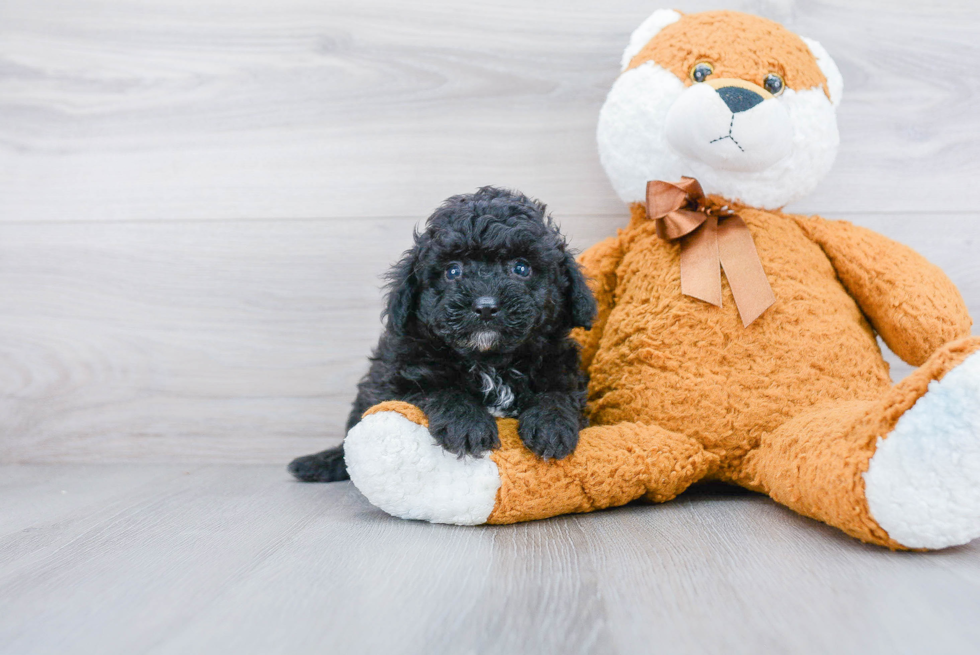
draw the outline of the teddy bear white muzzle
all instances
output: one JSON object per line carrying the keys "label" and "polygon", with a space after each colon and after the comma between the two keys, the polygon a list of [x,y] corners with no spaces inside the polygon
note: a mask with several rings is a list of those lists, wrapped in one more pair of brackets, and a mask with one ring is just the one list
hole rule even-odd
{"label": "teddy bear white muzzle", "polygon": [[776,98],[756,85],[739,80],[718,79],[707,83],[695,84],[684,91],[671,107],[667,115],[665,128],[667,141],[678,154],[704,163],[714,168],[731,171],[754,172],[765,170],[791,153],[793,139],[793,129],[789,114]]}

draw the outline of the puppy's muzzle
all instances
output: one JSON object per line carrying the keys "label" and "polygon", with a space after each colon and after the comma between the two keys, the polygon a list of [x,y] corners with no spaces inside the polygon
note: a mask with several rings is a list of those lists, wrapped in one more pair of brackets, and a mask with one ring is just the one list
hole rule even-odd
{"label": "puppy's muzzle", "polygon": [[473,301],[473,311],[479,315],[482,320],[487,321],[492,319],[499,309],[497,299],[491,296],[480,296]]}

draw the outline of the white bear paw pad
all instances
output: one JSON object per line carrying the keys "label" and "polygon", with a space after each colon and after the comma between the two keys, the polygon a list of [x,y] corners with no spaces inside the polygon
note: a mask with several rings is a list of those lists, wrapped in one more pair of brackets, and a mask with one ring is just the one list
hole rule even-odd
{"label": "white bear paw pad", "polygon": [[879,439],[876,451],[864,476],[868,506],[873,517],[892,539],[909,548],[937,549],[964,544],[980,536],[980,353],[974,353],[941,380],[931,382],[928,391],[899,420],[887,438]]}
{"label": "white bear paw pad", "polygon": [[496,464],[488,456],[459,458],[439,446],[426,428],[409,420],[397,412],[385,411],[366,416],[348,432],[344,444],[346,465],[351,479],[360,492],[375,506],[396,517],[462,525],[475,525],[485,523],[495,505],[500,479]]}

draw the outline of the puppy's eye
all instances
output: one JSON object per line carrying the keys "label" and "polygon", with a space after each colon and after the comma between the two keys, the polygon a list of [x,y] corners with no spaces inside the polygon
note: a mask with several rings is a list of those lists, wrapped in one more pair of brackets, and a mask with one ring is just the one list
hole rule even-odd
{"label": "puppy's eye", "polygon": [[705,62],[701,62],[692,67],[690,73],[690,77],[694,82],[699,83],[704,82],[707,77],[711,75],[714,71],[712,64]]}
{"label": "puppy's eye", "polygon": [[461,277],[463,272],[461,264],[455,262],[446,267],[445,276],[447,280],[453,280]]}
{"label": "puppy's eye", "polygon": [[528,277],[531,273],[531,267],[529,263],[523,260],[518,260],[514,263],[513,272],[520,277]]}
{"label": "puppy's eye", "polygon": [[764,88],[775,97],[779,95],[785,90],[785,84],[783,78],[779,75],[771,72],[764,80]]}

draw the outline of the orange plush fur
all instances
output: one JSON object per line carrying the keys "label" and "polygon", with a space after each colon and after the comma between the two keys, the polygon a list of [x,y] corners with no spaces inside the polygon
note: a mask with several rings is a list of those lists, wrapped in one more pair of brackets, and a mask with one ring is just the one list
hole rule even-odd
{"label": "orange plush fur", "polygon": [[[959,292],[940,270],[903,245],[851,224],[734,206],[750,228],[778,302],[747,329],[742,327],[727,281],[723,279],[723,307],[717,308],[680,294],[679,245],[660,240],[642,205],[636,204],[629,227],[583,254],[581,261],[592,278],[601,309],[594,329],[578,334],[590,379],[590,429],[583,432],[581,449],[619,443],[625,424],[631,424],[631,444],[646,443],[645,470],[672,473],[646,481],[634,496],[664,501],[700,479],[718,479],[766,493],[800,513],[834,525],[863,540],[897,547],[869,516],[860,483],[877,438],[887,435],[901,415],[936,380],[980,346],[980,339],[968,338],[971,322]],[[905,360],[925,366],[894,388],[874,336],[876,332]],[[579,474],[571,460],[538,466],[564,467],[573,478],[602,476],[593,469]],[[621,499],[614,494],[590,500],[591,508],[615,504]],[[490,520],[524,518],[503,510],[503,502]],[[619,479],[618,466],[611,462],[605,473]]]}
{"label": "orange plush fur", "polygon": [[726,11],[718,11],[687,15],[681,20],[665,27],[632,58],[627,69],[632,69],[652,60],[672,72],[689,86],[694,82],[688,74],[694,65],[701,62],[711,62],[716,78],[740,79],[762,86],[767,75],[775,71],[782,76],[788,87],[800,91],[820,85],[829,96],[824,76],[806,45],[800,38],[777,23],[753,16]]}

